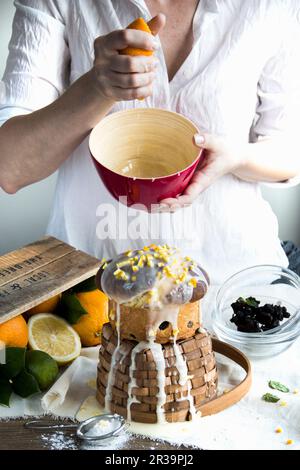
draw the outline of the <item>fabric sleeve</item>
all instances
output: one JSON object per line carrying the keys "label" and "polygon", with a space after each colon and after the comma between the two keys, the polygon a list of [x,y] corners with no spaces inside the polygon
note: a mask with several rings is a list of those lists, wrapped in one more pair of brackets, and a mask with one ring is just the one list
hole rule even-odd
{"label": "fabric sleeve", "polygon": [[253,129],[256,137],[277,135],[283,133],[293,133],[299,129],[300,103],[300,7],[298,10],[294,9],[283,15],[282,24],[282,38],[280,46],[275,55],[268,60],[263,69],[258,84],[258,96],[257,119]]}
{"label": "fabric sleeve", "polygon": [[12,36],[9,45],[9,53],[3,79],[0,88],[0,125],[13,116],[27,114],[46,106],[59,97],[67,89],[69,78],[69,64],[70,60],[66,34],[66,27],[55,0],[19,0],[15,2],[16,11],[13,22]]}
{"label": "fabric sleeve", "polygon": [[[277,52],[266,64],[262,72],[258,85],[258,95],[257,118],[251,132],[254,141],[258,141],[261,137],[268,137],[281,135],[285,135],[287,139],[294,138],[299,134],[300,128],[300,13],[300,8],[294,8],[282,15],[282,40],[279,48]],[[300,175],[292,179],[281,183],[262,183],[274,187],[289,187],[294,186],[300,183]],[[300,148],[294,147],[295,158],[300,159]]]}

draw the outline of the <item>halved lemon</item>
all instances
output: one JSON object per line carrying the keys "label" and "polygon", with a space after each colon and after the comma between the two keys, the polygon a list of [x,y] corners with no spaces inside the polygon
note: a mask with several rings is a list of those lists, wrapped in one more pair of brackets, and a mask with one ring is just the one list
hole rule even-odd
{"label": "halved lemon", "polygon": [[47,353],[60,365],[66,364],[72,361],[80,355],[81,349],[81,342],[78,334],[65,320],[53,314],[46,313],[42,313],[33,316],[28,320],[29,338],[29,346],[34,350],[40,350]]}

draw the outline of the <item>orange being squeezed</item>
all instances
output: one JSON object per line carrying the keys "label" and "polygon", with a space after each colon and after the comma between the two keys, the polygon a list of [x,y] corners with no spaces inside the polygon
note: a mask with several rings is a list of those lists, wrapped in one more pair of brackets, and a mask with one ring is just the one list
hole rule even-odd
{"label": "orange being squeezed", "polygon": [[[127,48],[121,50],[119,54],[125,55],[138,56],[142,55],[146,56],[150,56],[153,55],[153,51],[142,49],[129,47],[125,47]],[[152,33],[148,25],[143,18],[137,18],[135,21],[128,25],[126,29],[133,29],[143,31],[152,34]]]}

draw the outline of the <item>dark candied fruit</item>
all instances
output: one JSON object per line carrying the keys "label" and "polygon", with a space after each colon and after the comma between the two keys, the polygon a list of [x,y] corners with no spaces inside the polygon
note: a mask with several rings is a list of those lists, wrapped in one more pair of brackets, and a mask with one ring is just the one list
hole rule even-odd
{"label": "dark candied fruit", "polygon": [[230,320],[230,321],[236,325],[238,331],[242,332],[253,333],[270,330],[279,326],[284,318],[289,318],[290,314],[285,307],[280,305],[266,304],[261,307],[259,301],[252,297],[244,299],[240,296],[231,306],[234,312]]}
{"label": "dark candied fruit", "polygon": [[162,331],[166,329],[170,326],[170,323],[167,321],[162,322],[159,326],[159,329]]}
{"label": "dark candied fruit", "polygon": [[263,311],[264,310],[260,309],[259,310],[256,315],[256,319],[262,324],[266,325],[272,325],[273,321],[273,317],[271,313]]}

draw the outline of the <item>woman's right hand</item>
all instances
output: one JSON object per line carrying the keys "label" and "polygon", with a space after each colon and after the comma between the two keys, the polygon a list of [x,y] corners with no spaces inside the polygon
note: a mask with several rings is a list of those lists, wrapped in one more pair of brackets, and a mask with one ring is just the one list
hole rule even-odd
{"label": "woman's right hand", "polygon": [[[154,54],[150,56],[132,56],[119,54],[119,51],[127,47],[143,49],[154,51],[158,48],[158,43],[154,35],[142,31],[130,29],[124,29],[111,32],[107,35],[98,37],[95,41],[94,45],[95,53],[95,58],[93,70],[96,81],[97,88],[100,93],[105,99],[113,101],[122,101],[145,98],[152,94],[152,88],[155,77],[155,72],[158,62]],[[165,15],[159,14],[150,21],[149,24],[151,30],[155,35],[162,29],[165,23]]]}

